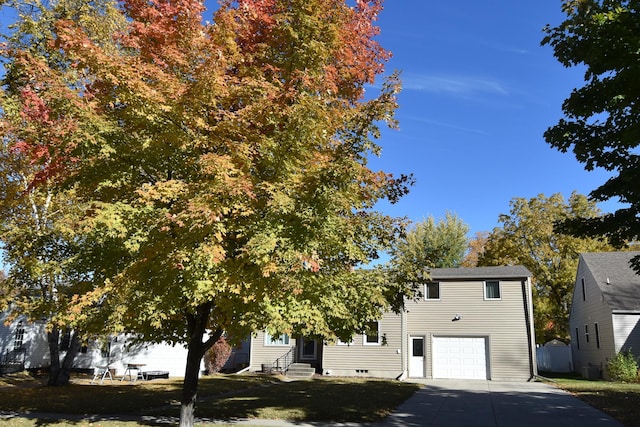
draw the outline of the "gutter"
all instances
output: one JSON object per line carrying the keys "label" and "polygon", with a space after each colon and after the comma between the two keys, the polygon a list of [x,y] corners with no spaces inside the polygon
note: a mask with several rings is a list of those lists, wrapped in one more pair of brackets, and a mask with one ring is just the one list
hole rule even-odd
{"label": "gutter", "polygon": [[530,377],[528,381],[534,381],[537,376],[537,365],[535,349],[535,340],[534,329],[533,312],[529,308],[529,304],[532,300],[531,279],[527,277],[526,279],[522,281],[522,290],[524,307],[526,328],[527,332],[528,343],[529,363]]}

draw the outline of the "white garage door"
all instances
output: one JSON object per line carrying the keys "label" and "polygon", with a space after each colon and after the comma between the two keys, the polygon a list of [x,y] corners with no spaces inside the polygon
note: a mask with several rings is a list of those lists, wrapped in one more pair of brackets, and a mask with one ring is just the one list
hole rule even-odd
{"label": "white garage door", "polygon": [[433,337],[432,355],[433,373],[433,378],[485,379],[487,379],[486,356],[486,338],[482,337]]}

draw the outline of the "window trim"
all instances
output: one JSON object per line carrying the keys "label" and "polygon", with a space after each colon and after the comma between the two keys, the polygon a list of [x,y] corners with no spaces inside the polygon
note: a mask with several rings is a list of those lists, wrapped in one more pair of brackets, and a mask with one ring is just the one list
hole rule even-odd
{"label": "window trim", "polygon": [[[499,280],[485,280],[483,283],[483,292],[484,300],[492,301],[497,300],[502,300],[501,283]],[[498,297],[488,297],[487,288],[488,290],[487,285],[490,283],[496,283],[497,285],[498,293]]]}
{"label": "window trim", "polygon": [[600,343],[599,330],[599,326],[597,322],[595,322],[594,325],[596,341],[596,348],[600,349]]}
{"label": "window trim", "polygon": [[584,325],[585,337],[585,342],[588,343],[590,342],[588,326],[588,324],[586,324]]}
{"label": "window trim", "polygon": [[375,342],[369,342],[368,339],[369,335],[367,335],[367,332],[363,333],[363,345],[366,346],[380,346],[382,343],[382,338],[380,321],[372,321],[374,322],[369,322],[369,324],[374,323],[377,325],[377,341]]}
{"label": "window trim", "polygon": [[577,327],[575,328],[575,332],[576,340],[577,350],[580,350],[580,343],[579,332],[579,328]]}
{"label": "window trim", "polygon": [[[424,299],[428,301],[440,301],[440,282],[426,282],[424,286]],[[429,295],[429,291],[428,289],[429,285],[433,285],[437,286],[437,298],[430,298]]]}
{"label": "window trim", "polygon": [[24,323],[21,319],[17,325],[14,334],[13,347],[15,352],[21,351],[25,349],[24,342],[25,328]]}
{"label": "window trim", "polygon": [[[274,347],[291,347],[291,337],[287,334],[284,333],[279,335],[276,340],[272,340],[273,337],[265,330],[264,344],[265,346]],[[280,339],[282,339],[283,343],[279,343]]]}

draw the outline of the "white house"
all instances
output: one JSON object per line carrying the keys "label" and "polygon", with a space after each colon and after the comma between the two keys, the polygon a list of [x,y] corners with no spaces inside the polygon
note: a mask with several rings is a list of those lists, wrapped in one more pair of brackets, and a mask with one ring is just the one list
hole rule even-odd
{"label": "white house", "polygon": [[640,252],[604,252],[602,253],[584,253],[580,255],[577,271],[570,316],[571,345],[574,370],[589,378],[607,377],[606,367],[610,359],[621,351],[631,350],[636,356],[640,358],[640,276],[631,267],[629,263],[634,256],[640,255]]}

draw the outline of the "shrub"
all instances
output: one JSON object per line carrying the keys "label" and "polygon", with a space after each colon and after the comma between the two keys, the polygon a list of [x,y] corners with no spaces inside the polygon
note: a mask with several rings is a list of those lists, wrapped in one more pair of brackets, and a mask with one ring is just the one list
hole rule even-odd
{"label": "shrub", "polygon": [[224,337],[221,337],[205,354],[204,358],[205,368],[208,374],[218,373],[222,368],[230,357],[232,349]]}
{"label": "shrub", "polygon": [[615,381],[626,382],[638,382],[638,363],[636,358],[631,351],[631,348],[625,352],[619,352],[608,364],[608,369],[611,379]]}

